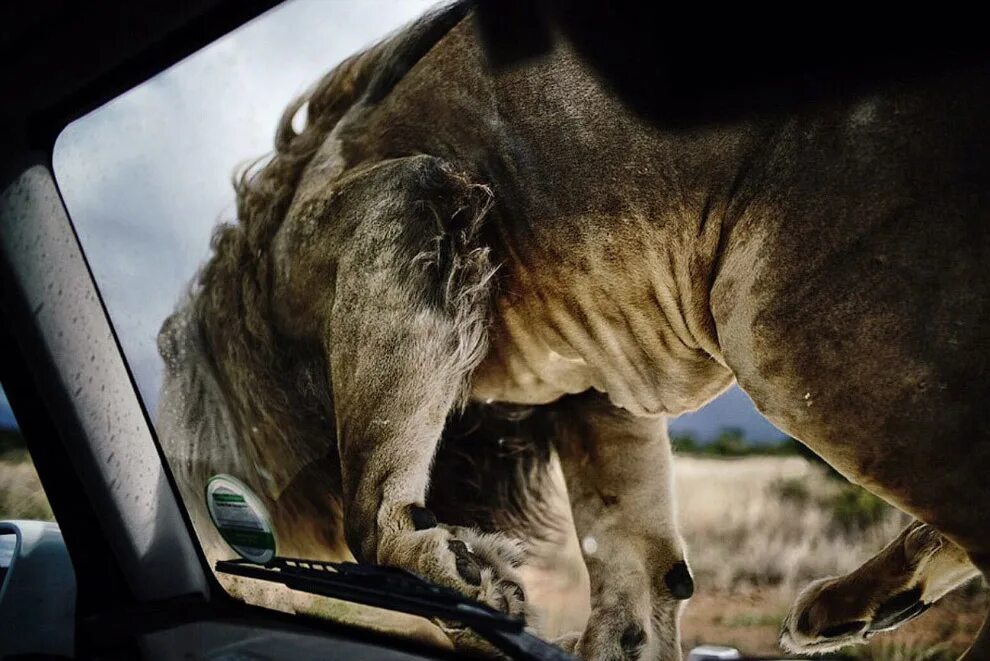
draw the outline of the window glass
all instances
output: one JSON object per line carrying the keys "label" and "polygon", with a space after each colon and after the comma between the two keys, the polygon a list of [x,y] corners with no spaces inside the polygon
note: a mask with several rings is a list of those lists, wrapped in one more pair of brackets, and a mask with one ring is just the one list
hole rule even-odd
{"label": "window glass", "polygon": [[0,534],[0,588],[3,587],[7,574],[12,562],[16,548],[17,536],[11,533],[6,534]]}
{"label": "window glass", "polygon": [[[331,398],[321,347],[299,339],[270,315],[254,325],[253,309],[242,308],[229,329],[212,327],[208,338],[190,315],[189,295],[202,302],[196,283],[213,254],[210,241],[220,224],[237,222],[232,174],[260,158],[252,172],[267,164],[280,116],[289,103],[334,66],[417,17],[433,5],[432,0],[293,0],[244,26],[65,128],[52,157],[58,183],[137,386],[210,562],[236,557],[238,545],[252,547],[264,559],[269,537],[275,553],[313,559],[351,560],[343,535],[341,481]],[[752,655],[776,654],[779,625],[789,603],[810,580],[851,571],[896,535],[906,519],[883,502],[848,483],[763,418],[743,392],[734,385],[708,405],[671,421],[668,429],[675,452],[677,505],[698,594],[685,611],[683,644],[729,643]],[[549,638],[581,629],[588,612],[588,576],[580,558],[600,552],[606,540],[576,536],[565,512],[566,536],[549,541],[534,539],[531,545],[550,544],[541,561],[521,569],[530,603],[541,610],[541,632]],[[447,636],[427,621],[307,595],[223,574],[217,577],[230,593],[260,605],[344,620],[449,646]],[[29,463],[12,430],[0,447],[0,516],[51,517]],[[512,452],[527,453],[512,432],[492,432],[491,464],[461,464],[460,474],[430,486],[454,502],[484,482],[484,471],[503,471]],[[247,382],[229,371],[217,372],[217,357],[206,345],[236,354],[241,339],[257,340],[256,332],[278,338],[278,350],[257,360]],[[209,505],[235,502],[241,484],[262,504],[249,533],[223,534]],[[242,296],[278,276],[277,267],[254,253],[241,251],[236,288],[218,296]],[[263,408],[271,399],[250,388],[286,387],[304,399],[280,400],[280,415],[290,408],[297,419],[289,426]],[[920,649],[939,640],[942,629],[913,624],[906,643]],[[302,447],[296,422],[321,442]],[[297,132],[307,126],[306,106],[290,122]],[[232,233],[213,240],[218,250],[231,250]],[[306,305],[307,301],[270,300],[266,305]],[[556,464],[550,478],[558,488],[564,478]],[[513,430],[518,421],[506,413],[500,423]],[[957,626],[961,638],[978,623]],[[216,340],[231,328],[231,345]],[[6,480],[20,470],[22,486]],[[565,503],[562,488],[549,497]],[[239,408],[228,406],[235,390]]]}
{"label": "window glass", "polygon": [[[9,568],[12,559],[16,544],[16,535],[11,533],[0,535],[0,569],[4,569]],[[2,584],[2,577],[0,577],[0,584]]]}
{"label": "window glass", "polygon": [[[0,387],[0,519],[27,519],[53,521],[53,515],[28,451],[2,387]],[[4,549],[3,540],[0,538],[0,564],[2,564]]]}
{"label": "window glass", "polygon": [[[419,16],[436,3],[431,0],[303,1],[286,2],[66,127],[57,140],[53,156],[56,179],[145,407],[150,413],[175,474],[185,458],[169,454],[169,441],[185,433],[163,427],[160,402],[165,369],[157,344],[162,323],[177,309],[209,254],[211,237],[217,225],[236,218],[231,180],[235,170],[271,151],[276,124],[287,104],[338,63]],[[284,588],[218,574],[227,591],[259,605],[337,619],[448,646],[447,638],[427,620],[292,592]],[[205,483],[182,493],[210,561],[236,558],[235,551],[218,539],[204,506]],[[318,541],[303,549],[283,546],[278,550],[309,558],[336,560],[348,558],[340,545]],[[221,472],[250,481],[238,467],[211,467],[205,478]],[[312,494],[310,508],[316,513],[325,503],[320,494]],[[290,530],[281,529],[278,538],[291,538]],[[310,537],[324,540],[322,529]],[[302,111],[296,124],[306,121]]]}

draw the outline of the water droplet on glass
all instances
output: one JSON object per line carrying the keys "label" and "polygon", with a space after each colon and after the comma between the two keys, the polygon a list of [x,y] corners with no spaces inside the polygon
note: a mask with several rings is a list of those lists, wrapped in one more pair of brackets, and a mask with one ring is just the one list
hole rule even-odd
{"label": "water droplet on glass", "polygon": [[597,541],[594,537],[589,535],[584,537],[581,543],[581,546],[584,553],[588,555],[592,555],[596,553],[598,549],[598,545]]}

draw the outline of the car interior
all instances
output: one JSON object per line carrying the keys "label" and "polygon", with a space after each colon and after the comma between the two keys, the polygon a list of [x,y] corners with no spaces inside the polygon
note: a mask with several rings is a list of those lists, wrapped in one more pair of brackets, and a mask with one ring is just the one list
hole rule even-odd
{"label": "car interior", "polygon": [[[232,597],[221,585],[198,542],[134,377],[53,173],[52,153],[64,127],[279,4],[272,0],[191,0],[177,4],[155,0],[149,2],[65,3],[8,2],[0,6],[0,86],[7,101],[0,106],[0,336],[0,377],[59,525],[0,522],[0,547],[12,557],[0,572],[0,659],[461,659],[459,653],[404,637],[304,614],[280,612]],[[280,557],[261,568],[232,556],[215,571],[352,602],[465,623],[512,659],[565,659],[573,657],[524,631],[520,623],[408,574]],[[763,89],[789,77],[795,68],[817,68],[832,61],[810,56],[784,68],[766,54],[753,54],[734,68],[687,67],[665,92],[685,101],[659,107],[649,79],[617,80],[619,92],[645,113],[687,122],[716,119],[781,101],[779,94],[756,94],[753,107],[742,90]],[[512,49],[493,36],[493,50],[507,67],[546,46],[540,29],[524,29],[522,2],[484,3],[483,21],[492,35],[516,27],[519,38]],[[886,58],[866,58],[863,68],[842,65],[827,69],[828,76],[873,78],[889,75]],[[611,41],[603,37],[586,42],[587,58],[608,75],[616,63]],[[576,13],[560,25],[583,34],[595,16]],[[692,659],[737,658],[715,647]],[[790,98],[788,104],[818,103],[825,96]],[[703,89],[694,85],[699,75],[714,81]],[[31,592],[40,580],[47,586],[43,596]],[[623,50],[623,57],[652,57]],[[600,34],[614,36],[605,22]],[[761,70],[756,78],[740,71]]]}
{"label": "car interior", "polygon": [[[59,524],[40,531],[27,526],[2,530],[26,556],[5,567],[0,648],[2,658],[184,659],[189,658],[301,658],[379,659],[448,658],[452,654],[402,638],[390,637],[312,617],[292,616],[248,605],[228,597],[205,566],[141,405],[52,176],[51,153],[59,131],[68,123],[277,4],[273,2],[205,0],[186,3],[109,3],[101,6],[7,3],[0,11],[0,48],[5,62],[0,73],[5,89],[19,90],[17,103],[4,103],[2,177],[2,336],[5,348],[0,376]],[[27,588],[39,574],[63,577],[62,584],[39,596]],[[108,461],[117,438],[127,443],[129,456],[124,466]],[[27,549],[43,547],[48,537],[48,556]],[[67,630],[65,604],[72,606]],[[86,393],[102,392],[110,396],[90,397]]]}

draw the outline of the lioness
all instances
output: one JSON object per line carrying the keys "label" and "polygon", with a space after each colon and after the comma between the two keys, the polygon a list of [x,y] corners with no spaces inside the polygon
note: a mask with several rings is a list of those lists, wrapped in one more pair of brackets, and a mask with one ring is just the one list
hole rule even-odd
{"label": "lioness", "polygon": [[817,580],[808,585],[797,598],[782,626],[780,642],[785,649],[804,653],[833,651],[848,645],[863,642],[872,635],[893,629],[921,614],[949,592],[979,574],[962,548],[947,539],[926,523],[914,522],[879,553],[853,572],[841,577]]}
{"label": "lioness", "polygon": [[[272,159],[238,182],[238,225],[221,227],[192,296],[165,324],[159,339],[167,370],[160,421],[167,453],[198,521],[202,486],[212,472],[232,472],[262,491],[298,553],[343,556],[404,567],[512,613],[525,612],[516,537],[540,536],[562,519],[548,508],[548,466],[559,459],[590,579],[592,611],[583,634],[569,640],[584,658],[680,658],[677,614],[694,587],[673,512],[666,417],[699,408],[736,381],[771,421],[818,452],[842,473],[941,532],[984,574],[990,569],[990,444],[987,440],[988,277],[990,193],[990,79],[983,67],[882,86],[851,100],[782,117],[760,116],[691,129],[663,127],[629,110],[562,38],[542,56],[494,72],[488,65],[470,3],[458,3],[432,14],[340,65],[285,112]],[[824,638],[864,636],[871,624],[857,616],[831,629],[798,614],[789,643],[811,649]],[[990,658],[990,632],[985,625],[967,658]],[[305,104],[307,125],[297,134],[291,120]]]}

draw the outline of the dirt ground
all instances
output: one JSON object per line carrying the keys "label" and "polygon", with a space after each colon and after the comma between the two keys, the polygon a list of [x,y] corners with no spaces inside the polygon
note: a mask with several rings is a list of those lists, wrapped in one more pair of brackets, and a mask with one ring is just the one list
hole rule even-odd
{"label": "dirt ground", "polygon": [[[907,517],[851,485],[827,476],[825,470],[798,457],[755,457],[736,459],[678,457],[677,466],[680,519],[698,589],[686,608],[682,622],[682,640],[685,650],[702,643],[730,645],[752,656],[783,654],[776,642],[781,623],[797,593],[811,580],[841,574],[855,568],[893,538],[907,521]],[[868,645],[842,650],[847,658],[892,661],[938,661],[956,658],[974,638],[987,608],[987,592],[978,580],[946,597],[924,614],[895,631],[875,636]]]}
{"label": "dirt ground", "polygon": [[[780,625],[794,595],[788,590],[764,589],[733,593],[716,593],[701,591],[690,601],[682,620],[682,645],[686,652],[699,644],[715,644],[733,646],[750,656],[767,656],[782,653],[776,642]],[[976,588],[951,594],[926,613],[895,631],[877,636],[866,646],[846,648],[842,654],[851,658],[881,661],[912,661],[954,659],[965,650],[978,631],[987,603],[986,593]]]}

